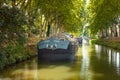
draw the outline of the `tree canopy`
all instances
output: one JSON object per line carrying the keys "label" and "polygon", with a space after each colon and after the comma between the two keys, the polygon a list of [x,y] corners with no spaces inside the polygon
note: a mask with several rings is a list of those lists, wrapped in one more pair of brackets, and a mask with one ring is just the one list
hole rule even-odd
{"label": "tree canopy", "polygon": [[81,0],[61,0],[63,1],[59,0],[38,0],[38,4],[40,5],[38,5],[42,14],[45,16],[45,20],[46,18],[48,22],[53,22],[58,23],[58,26],[61,27],[62,27],[68,31],[77,31],[75,30],[79,29],[80,17],[80,13],[79,15],[81,6]]}
{"label": "tree canopy", "polygon": [[96,33],[102,30],[102,29],[110,27],[112,24],[116,24],[119,22],[120,8],[120,1],[118,0],[98,0],[100,1],[94,0],[89,0],[89,3],[86,8],[86,0],[0,0],[0,30],[4,29],[2,28],[8,29],[6,28],[11,28],[11,31],[13,26],[15,26],[13,27],[19,30],[23,29],[29,32],[30,33],[38,31],[39,31],[40,35],[46,33],[46,27],[49,23],[51,25],[53,29],[57,29],[60,28],[63,30],[68,31],[72,31],[77,32],[77,31],[81,32],[83,27],[86,23],[87,23],[91,24],[89,26],[90,31],[95,34]]}
{"label": "tree canopy", "polygon": [[119,0],[98,0],[100,1],[94,0],[90,0],[90,3],[88,7],[89,11],[90,19],[90,28],[92,33],[97,33],[97,32],[102,30],[103,29],[110,27],[110,25],[115,24],[117,23],[119,18],[120,12],[120,4],[119,6],[120,2]]}

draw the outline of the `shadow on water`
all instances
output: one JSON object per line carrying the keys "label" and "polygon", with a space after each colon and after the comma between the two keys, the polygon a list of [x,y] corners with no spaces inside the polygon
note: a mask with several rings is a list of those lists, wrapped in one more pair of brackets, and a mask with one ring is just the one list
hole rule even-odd
{"label": "shadow on water", "polygon": [[39,80],[80,80],[80,74],[79,76],[80,67],[80,63],[76,60],[74,61],[64,61],[60,62],[62,61],[56,62],[44,62],[44,61],[38,64],[38,76]]}

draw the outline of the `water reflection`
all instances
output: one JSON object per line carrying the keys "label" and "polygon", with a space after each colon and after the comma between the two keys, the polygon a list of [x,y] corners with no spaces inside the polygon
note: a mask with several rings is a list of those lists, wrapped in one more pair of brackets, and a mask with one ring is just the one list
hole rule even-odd
{"label": "water reflection", "polygon": [[35,62],[37,62],[35,58],[34,60],[30,61],[32,60],[16,65],[17,66],[11,66],[11,68],[9,68],[1,72],[0,73],[0,80],[38,80],[37,77],[37,63]]}
{"label": "water reflection", "polygon": [[38,59],[36,58],[32,60],[31,60],[28,62],[22,63],[20,64],[3,71],[3,72],[0,73],[0,80],[80,80],[79,73],[80,69],[79,71],[80,67],[80,63],[77,62],[73,63],[69,62],[65,62],[51,63],[53,64],[49,63],[40,63],[38,64],[36,59]]}
{"label": "water reflection", "polygon": [[120,80],[120,52],[103,46],[98,45],[92,46],[87,46],[83,44],[81,48],[80,46],[78,53],[78,57],[75,61],[71,63],[72,62],[65,62],[49,63],[43,62],[38,64],[37,59],[37,58],[29,60],[30,61],[24,62],[9,68],[1,72],[0,73],[0,80]]}
{"label": "water reflection", "polygon": [[73,70],[72,69],[71,65],[67,63],[66,64],[54,65],[56,64],[51,65],[53,64],[47,64],[49,65],[44,64],[41,66],[45,65],[43,66],[48,66],[46,67],[40,67],[38,70],[38,74],[39,78],[38,76],[39,80],[66,80],[73,79],[74,80],[75,76],[76,76],[76,72]]}
{"label": "water reflection", "polygon": [[[82,61],[80,75],[82,80],[90,80],[90,76],[89,67],[89,59],[88,52],[87,45],[83,43],[82,46]],[[83,42],[85,42],[85,39],[83,39]]]}
{"label": "water reflection", "polygon": [[98,45],[95,45],[96,54],[99,60],[100,59],[105,57],[107,60],[109,64],[109,65],[114,66],[118,74],[120,75],[120,52],[116,51],[118,50],[110,49],[110,48]]}

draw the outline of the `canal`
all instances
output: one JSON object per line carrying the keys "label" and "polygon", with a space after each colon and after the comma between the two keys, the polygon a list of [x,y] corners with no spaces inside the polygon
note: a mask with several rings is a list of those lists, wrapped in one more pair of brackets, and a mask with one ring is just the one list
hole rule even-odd
{"label": "canal", "polygon": [[0,73],[0,80],[120,80],[120,52],[103,46],[97,45],[95,45],[89,46],[84,45],[80,47],[77,56],[78,56],[76,60],[72,62],[67,62],[49,63],[43,63],[43,62],[38,64],[37,58],[32,59],[28,61],[24,62],[21,63],[11,67],[9,67]]}

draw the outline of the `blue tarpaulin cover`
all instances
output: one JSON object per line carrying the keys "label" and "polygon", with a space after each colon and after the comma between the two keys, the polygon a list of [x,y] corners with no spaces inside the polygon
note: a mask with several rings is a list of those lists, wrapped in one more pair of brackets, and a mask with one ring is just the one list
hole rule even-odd
{"label": "blue tarpaulin cover", "polygon": [[70,41],[62,39],[61,40],[59,39],[52,38],[42,41],[41,40],[38,44],[38,48],[41,49],[46,49],[44,48],[48,49],[46,48],[51,47],[55,46],[57,50],[58,49],[67,49],[69,45]]}

